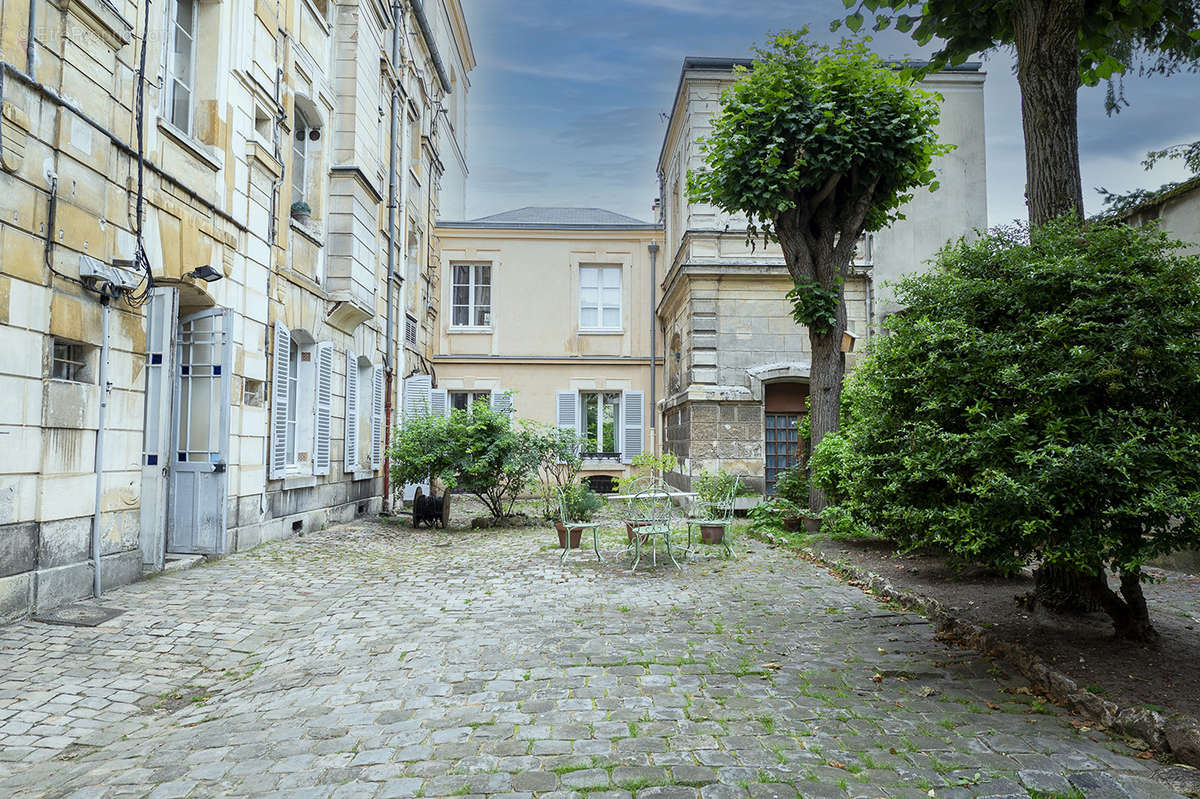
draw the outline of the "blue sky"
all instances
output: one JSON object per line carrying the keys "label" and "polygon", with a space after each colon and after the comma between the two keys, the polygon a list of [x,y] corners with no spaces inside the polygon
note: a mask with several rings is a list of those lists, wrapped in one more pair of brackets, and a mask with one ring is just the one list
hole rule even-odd
{"label": "blue sky", "polygon": [[[670,109],[684,56],[745,57],[773,31],[808,25],[816,38],[832,41],[827,22],[842,12],[841,0],[463,0],[478,61],[468,105],[468,219],[527,205],[597,206],[645,219],[656,194],[655,163],[665,130],[664,113]],[[1080,95],[1080,137],[1085,204],[1090,213],[1101,208],[1095,186],[1117,190],[1154,186],[1184,176],[1182,166],[1171,163],[1146,174],[1138,164],[1147,150],[1200,138],[1200,75],[1186,74],[1163,78],[1128,78],[1126,93],[1132,105],[1111,118],[1103,110],[1104,87],[1083,90]],[[995,225],[1024,217],[1024,166],[1018,90],[1009,53],[1000,51],[983,59],[988,78],[985,88],[989,222]],[[886,58],[921,55],[911,38],[892,32],[876,34],[872,47]]]}

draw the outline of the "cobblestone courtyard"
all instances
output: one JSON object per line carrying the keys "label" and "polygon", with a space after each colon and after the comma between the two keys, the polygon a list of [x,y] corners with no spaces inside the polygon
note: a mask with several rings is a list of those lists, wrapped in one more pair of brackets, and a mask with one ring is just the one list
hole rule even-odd
{"label": "cobblestone courtyard", "polygon": [[578,553],[562,568],[547,532],[451,533],[415,532],[366,521],[274,544],[211,565],[129,586],[102,600],[125,613],[94,629],[26,622],[0,628],[0,797],[403,796],[586,796],[590,799],[837,797],[1174,797],[1154,776],[1158,765],[1031,696],[979,656],[939,643],[922,617],[887,608],[801,559],[742,539],[736,562],[702,559],[630,573],[611,538],[603,565]]}

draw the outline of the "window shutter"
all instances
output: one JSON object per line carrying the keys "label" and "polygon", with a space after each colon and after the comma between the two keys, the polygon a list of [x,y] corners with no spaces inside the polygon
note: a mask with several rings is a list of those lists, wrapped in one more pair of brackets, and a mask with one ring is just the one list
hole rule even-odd
{"label": "window shutter", "polygon": [[288,399],[288,382],[290,375],[290,330],[280,322],[274,322],[271,400],[271,421],[269,435],[269,479],[283,479],[286,470]]}
{"label": "window shutter", "polygon": [[446,389],[432,389],[429,394],[429,414],[433,416],[445,416],[448,412],[448,393]]}
{"label": "window shutter", "polygon": [[345,462],[344,471],[349,474],[357,470],[359,460],[358,445],[359,432],[358,421],[358,405],[359,393],[357,356],[352,352],[348,351],[346,361],[344,446]]}
{"label": "window shutter", "polygon": [[641,454],[644,449],[644,391],[624,391],[622,397],[622,414],[623,418],[622,439],[622,461],[627,464],[631,463],[633,458]]}
{"label": "window shutter", "polygon": [[404,380],[403,413],[404,419],[417,418],[428,413],[432,388],[431,375],[414,375]]}
{"label": "window shutter", "polygon": [[330,473],[331,461],[331,425],[333,346],[331,342],[319,342],[315,348],[316,366],[314,441],[314,475],[326,475]]}
{"label": "window shutter", "polygon": [[376,472],[382,467],[383,453],[384,373],[382,365],[372,366],[371,376],[372,386],[371,445],[371,469]]}
{"label": "window shutter", "polygon": [[556,391],[556,422],[558,427],[569,429],[577,433],[579,432],[578,393],[574,391]]}
{"label": "window shutter", "polygon": [[509,414],[510,420],[514,410],[513,395],[511,391],[503,390],[493,390],[490,395],[491,406],[493,410]]}

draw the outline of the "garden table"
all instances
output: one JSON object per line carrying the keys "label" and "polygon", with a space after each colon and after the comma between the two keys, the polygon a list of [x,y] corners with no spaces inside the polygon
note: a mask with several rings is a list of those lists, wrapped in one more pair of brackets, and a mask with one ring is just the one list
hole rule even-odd
{"label": "garden table", "polygon": [[657,539],[662,538],[666,544],[668,556],[673,564],[680,568],[672,551],[671,529],[673,498],[696,497],[693,493],[672,491],[666,486],[657,486],[644,489],[633,494],[608,495],[612,498],[626,501],[625,518],[635,555],[631,570],[635,571],[641,559],[642,543],[648,539],[652,545],[652,561],[656,563]]}

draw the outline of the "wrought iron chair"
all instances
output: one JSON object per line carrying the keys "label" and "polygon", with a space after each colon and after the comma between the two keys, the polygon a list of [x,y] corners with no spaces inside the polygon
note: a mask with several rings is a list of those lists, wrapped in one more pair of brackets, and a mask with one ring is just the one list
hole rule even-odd
{"label": "wrought iron chair", "polygon": [[697,499],[694,509],[686,518],[688,538],[687,551],[690,555],[694,550],[692,531],[693,527],[722,527],[722,535],[720,543],[726,557],[734,557],[731,545],[731,533],[734,515],[735,500],[741,482],[735,479],[729,489],[716,499],[709,500]]}
{"label": "wrought iron chair", "polygon": [[627,501],[625,519],[633,538],[634,559],[631,570],[635,571],[640,562],[643,544],[650,543],[652,551],[652,563],[656,565],[658,540],[664,540],[668,557],[677,569],[681,569],[673,554],[672,537],[672,511],[674,506],[669,491],[656,487],[640,490]]}
{"label": "wrought iron chair", "polygon": [[571,547],[572,530],[579,530],[581,539],[583,532],[591,530],[593,539],[593,548],[598,561],[602,561],[598,546],[599,523],[586,523],[569,520],[565,493],[560,487],[557,491],[560,515],[561,527],[563,528],[565,537],[563,551],[560,557],[560,563],[564,563],[570,551],[580,547]]}

